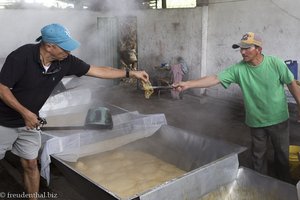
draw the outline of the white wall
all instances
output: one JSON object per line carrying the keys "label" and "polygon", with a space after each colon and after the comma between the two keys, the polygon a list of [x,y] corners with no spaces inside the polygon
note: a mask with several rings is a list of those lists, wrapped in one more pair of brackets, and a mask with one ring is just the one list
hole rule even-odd
{"label": "white wall", "polygon": [[[35,43],[35,39],[40,36],[40,29],[47,24],[54,23],[60,23],[66,26],[70,31],[74,38],[78,39],[81,43],[83,47],[90,43],[90,33],[96,32],[96,19],[97,13],[81,11],[82,12],[74,11],[67,11],[69,12],[62,11],[40,10],[0,10],[0,25],[1,29],[0,36],[0,42],[1,46],[0,53],[0,58],[5,58],[11,51],[20,46],[27,43]],[[77,55],[82,54],[87,57],[84,53],[84,48],[80,48],[73,53]]]}
{"label": "white wall", "polygon": [[154,66],[158,66],[164,62],[172,64],[176,63],[177,56],[183,57],[187,63],[190,69],[190,78],[197,78],[200,74],[201,52],[201,46],[202,28],[201,24],[202,12],[202,8],[198,8],[194,9],[181,9],[159,10],[148,10],[144,12],[140,12],[138,15],[138,43],[139,63],[139,67],[151,72]]}

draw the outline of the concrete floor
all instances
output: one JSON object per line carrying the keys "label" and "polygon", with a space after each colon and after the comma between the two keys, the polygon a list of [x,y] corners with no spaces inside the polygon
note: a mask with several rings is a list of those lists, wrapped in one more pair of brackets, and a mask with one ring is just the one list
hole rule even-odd
{"label": "concrete floor", "polygon": [[[169,125],[175,126],[192,132],[196,134],[200,133],[215,138],[250,148],[251,141],[248,128],[244,123],[244,111],[242,103],[230,102],[205,96],[197,97],[185,94],[183,100],[173,100],[169,92],[163,91],[160,97],[154,94],[149,100],[145,99],[142,91],[127,87],[118,86],[108,90],[100,90],[97,98],[101,101],[109,103],[130,111],[138,111],[145,114],[164,113]],[[0,195],[4,193],[22,193],[23,189],[20,176],[20,170],[19,162],[8,153],[6,159],[10,162],[0,161]],[[47,187],[44,180],[41,181],[41,192],[49,193],[53,195],[58,195],[55,199],[68,200],[82,200],[85,198],[72,188],[72,186],[53,164],[51,166],[51,185]],[[295,122],[295,108],[291,105],[291,144],[296,144],[300,145],[300,136],[296,134],[300,132],[300,125]],[[250,158],[249,149],[239,155],[239,159],[240,165],[250,168]],[[272,165],[270,165],[270,176],[273,176],[272,169]],[[8,165],[12,165],[16,169],[15,171]],[[271,162],[272,152],[270,152],[270,164]],[[104,92],[106,95],[99,95]],[[53,199],[52,197],[44,199]]]}

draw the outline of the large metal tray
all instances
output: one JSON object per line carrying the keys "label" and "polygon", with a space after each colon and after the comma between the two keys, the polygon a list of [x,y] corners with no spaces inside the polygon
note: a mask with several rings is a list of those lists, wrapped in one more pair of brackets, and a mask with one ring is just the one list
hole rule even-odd
{"label": "large metal tray", "polygon": [[[206,172],[217,173],[210,170],[216,169],[220,171],[218,182],[224,184],[233,180],[238,169],[237,154],[245,149],[237,145],[227,143],[223,141],[216,140],[203,136],[194,134],[168,125],[164,125],[151,136],[135,141],[121,147],[122,149],[133,150],[138,150],[152,155],[185,171],[184,175],[168,181],[160,185],[158,185],[147,191],[134,195],[126,199],[170,199],[174,200],[191,199],[199,199],[205,192],[205,190],[199,190],[201,180],[205,181],[207,185],[214,189],[213,183],[209,184],[206,177]],[[52,161],[66,176],[77,189],[80,192],[89,199],[123,199],[100,185],[96,184],[91,178],[83,175],[75,169],[72,165],[56,156],[52,156]],[[212,168],[208,167],[213,163],[219,163]],[[223,174],[223,169],[228,169],[227,174]],[[230,180],[223,177],[229,177]]]}

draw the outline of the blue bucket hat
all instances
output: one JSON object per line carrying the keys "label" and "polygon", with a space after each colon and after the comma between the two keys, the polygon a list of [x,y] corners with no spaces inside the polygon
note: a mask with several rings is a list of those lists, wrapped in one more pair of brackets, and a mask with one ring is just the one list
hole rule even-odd
{"label": "blue bucket hat", "polygon": [[79,47],[80,45],[80,43],[76,40],[71,37],[69,31],[63,26],[59,24],[54,24],[56,23],[45,26],[41,30],[41,35],[40,37],[36,39],[36,41],[40,41],[41,40],[48,43],[55,44],[61,48],[67,51],[72,51]]}

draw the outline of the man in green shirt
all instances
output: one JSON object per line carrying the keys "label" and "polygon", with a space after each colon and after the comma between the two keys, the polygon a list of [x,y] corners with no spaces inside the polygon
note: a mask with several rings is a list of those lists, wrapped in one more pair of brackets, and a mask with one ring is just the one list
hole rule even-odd
{"label": "man in green shirt", "polygon": [[177,90],[182,91],[191,88],[204,88],[213,86],[221,83],[224,88],[228,88],[232,82],[240,85],[244,100],[246,115],[246,123],[250,128],[252,140],[252,150],[251,148],[253,168],[260,173],[267,174],[267,142],[270,137],[274,149],[275,168],[279,179],[286,181],[290,181],[289,170],[289,124],[288,120],[289,116],[288,107],[284,89],[285,83],[298,104],[298,122],[300,122],[300,89],[294,79],[293,75],[282,60],[273,56],[267,56],[262,54],[262,41],[259,35],[249,32],[244,35],[239,43],[232,46],[234,48],[240,48],[240,52],[243,58],[240,62],[230,66],[216,75],[205,76],[199,79],[182,82],[178,84],[174,84]]}

